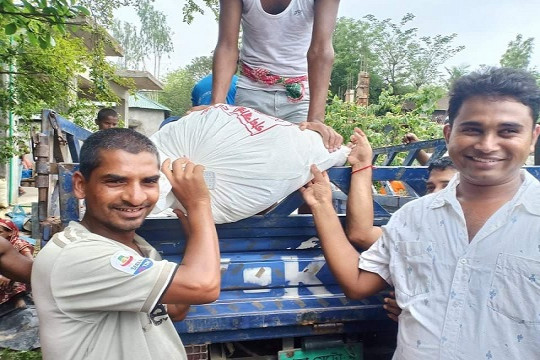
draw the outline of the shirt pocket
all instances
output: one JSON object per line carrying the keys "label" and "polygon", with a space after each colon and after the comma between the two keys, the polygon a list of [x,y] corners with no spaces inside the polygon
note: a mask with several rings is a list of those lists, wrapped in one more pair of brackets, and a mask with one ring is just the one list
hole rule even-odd
{"label": "shirt pocket", "polygon": [[391,271],[393,275],[393,280],[395,288],[401,292],[409,296],[414,296],[428,293],[431,283],[433,269],[432,242],[418,241],[399,241],[395,243],[395,258],[391,263]]}
{"label": "shirt pocket", "polygon": [[508,254],[502,253],[498,255],[493,279],[489,290],[488,299],[488,307],[518,323],[527,324],[540,324],[540,314],[538,310],[540,298],[540,261]]}

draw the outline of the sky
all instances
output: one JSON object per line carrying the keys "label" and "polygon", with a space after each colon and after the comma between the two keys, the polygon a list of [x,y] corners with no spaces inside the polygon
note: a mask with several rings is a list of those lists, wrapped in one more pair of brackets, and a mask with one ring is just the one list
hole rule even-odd
{"label": "sky", "polygon": [[[398,0],[341,0],[338,16],[360,19],[370,13],[380,20],[390,18],[396,23],[407,13],[413,13],[416,17],[409,25],[418,28],[419,35],[426,36],[457,34],[454,45],[464,45],[465,49],[449,60],[444,66],[468,64],[471,71],[483,64],[496,66],[510,41],[519,33],[525,38],[534,37],[536,46],[535,51],[531,60],[531,65],[540,68],[540,0],[534,0]],[[174,52],[162,59],[161,75],[189,64],[193,58],[200,56],[210,56],[217,42],[218,28],[212,13],[208,11],[205,15],[197,15],[192,23],[188,25],[182,22],[182,10],[185,0],[154,0],[154,7],[168,15],[168,23],[173,33],[172,37]],[[122,20],[132,22],[137,18],[136,13],[131,9],[124,8],[117,11],[116,16]]]}

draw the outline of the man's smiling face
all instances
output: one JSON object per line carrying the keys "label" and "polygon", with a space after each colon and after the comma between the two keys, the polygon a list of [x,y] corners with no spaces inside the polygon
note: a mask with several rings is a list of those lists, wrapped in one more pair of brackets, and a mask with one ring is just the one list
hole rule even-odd
{"label": "man's smiling face", "polygon": [[100,150],[100,164],[92,172],[88,180],[79,173],[74,177],[74,188],[76,196],[80,198],[85,198],[86,206],[86,212],[82,222],[90,231],[112,239],[116,239],[132,232],[140,226],[159,198],[159,190],[158,183],[159,177],[158,160],[155,154],[144,151],[135,155],[122,150]]}
{"label": "man's smiling face", "polygon": [[476,96],[468,99],[463,103],[452,125],[446,125],[444,131],[449,153],[456,167],[461,174],[461,179],[475,185],[500,185],[515,179],[528,156],[533,150],[540,131],[540,126],[534,125],[530,108],[510,97],[490,97]]}

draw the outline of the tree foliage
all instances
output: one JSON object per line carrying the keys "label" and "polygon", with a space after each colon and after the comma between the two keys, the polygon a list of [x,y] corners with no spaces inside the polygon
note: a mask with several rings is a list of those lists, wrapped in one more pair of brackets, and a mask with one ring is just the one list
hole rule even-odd
{"label": "tree foliage", "polygon": [[186,66],[186,69],[192,77],[195,82],[197,82],[207,75],[212,72],[212,63],[213,59],[212,56],[201,56],[193,59],[190,64]]}
{"label": "tree foliage", "polygon": [[371,28],[367,22],[355,19],[342,17],[337,21],[333,39],[333,45],[335,53],[335,58],[331,78],[330,91],[339,97],[342,98],[346,90],[353,88],[357,81],[359,71],[365,71],[369,72],[371,76],[370,83],[370,103],[377,99],[382,87],[382,79],[373,71],[378,61],[376,56],[371,49],[372,37]]}
{"label": "tree foliage", "polygon": [[529,68],[530,61],[534,48],[534,38],[530,37],[531,38],[524,39],[522,34],[517,34],[515,39],[509,42],[507,49],[500,59],[500,66],[526,70]]}
{"label": "tree foliage", "polygon": [[395,93],[402,94],[419,88],[424,85],[439,84],[444,76],[440,70],[445,62],[464,48],[453,44],[456,39],[456,34],[419,37],[417,28],[410,26],[415,16],[409,12],[397,23],[389,19],[380,20],[371,14],[360,20],[343,17],[338,19],[333,41],[335,52],[335,60],[330,90],[341,97],[345,89],[354,88],[359,70],[366,71],[370,74],[370,102],[376,102],[381,90],[390,85]]}
{"label": "tree foliage", "polygon": [[163,91],[159,97],[159,101],[171,109],[172,115],[181,116],[192,107],[191,94],[193,87],[197,82],[212,71],[212,56],[195,57],[188,65],[166,75],[164,82],[165,86]]}
{"label": "tree foliage", "polygon": [[191,108],[191,91],[195,83],[195,82],[191,74],[183,67],[167,74],[164,80],[164,90],[159,95],[159,102],[163,104],[171,109],[171,115],[182,116],[187,110]]}
{"label": "tree foliage", "polygon": [[46,1],[38,0],[24,0],[21,2],[10,0],[0,0],[0,17],[5,35],[12,36],[18,42],[23,42],[27,41],[44,49],[55,44],[55,36],[62,36],[66,34],[68,24],[77,24],[76,17],[90,14],[88,9],[83,6],[75,5],[64,0],[50,0]]}
{"label": "tree foliage", "polygon": [[426,84],[431,84],[441,77],[441,73],[440,68],[446,61],[464,49],[464,46],[453,46],[452,43],[458,34],[454,33],[446,36],[440,35],[436,35],[433,37],[422,37],[413,43],[407,58],[407,62],[409,71],[409,77],[408,81],[417,89]]}
{"label": "tree foliage", "polygon": [[169,27],[168,28],[166,15],[162,12],[155,9],[149,1],[141,1],[138,6],[137,13],[141,22],[141,29],[140,33],[142,40],[146,45],[148,49],[152,52],[154,59],[154,69],[153,74],[158,78],[160,74],[160,62],[164,53],[169,53],[173,51],[173,48],[170,35],[173,33]]}
{"label": "tree foliage", "polygon": [[138,70],[143,63],[146,55],[146,46],[145,42],[139,33],[137,26],[127,22],[117,20],[112,23],[111,27],[112,35],[120,44],[123,50],[123,57],[118,59],[117,63],[121,68],[128,69]]}
{"label": "tree foliage", "polygon": [[445,69],[447,77],[444,82],[447,89],[449,90],[455,81],[461,77],[468,74],[470,71],[469,72],[470,65],[466,64],[460,64],[460,65],[448,67],[445,67]]}
{"label": "tree foliage", "polygon": [[[138,7],[139,1],[137,0],[79,0],[79,3],[90,11],[91,14],[96,23],[106,27],[110,27],[114,19],[113,11],[117,9],[124,6],[133,6]],[[63,0],[56,0],[61,1]]]}
{"label": "tree foliage", "polygon": [[171,39],[172,32],[170,28],[167,24],[167,18],[164,13],[155,9],[149,0],[138,2],[136,9],[141,26],[139,30],[136,25],[126,22],[114,21],[110,26],[113,36],[120,44],[124,51],[124,59],[117,62],[121,67],[136,70],[140,69],[147,70],[145,61],[152,53],[153,69],[152,73],[158,78],[160,75],[160,67],[162,56],[173,51],[173,47]]}
{"label": "tree foliage", "polygon": [[[114,102],[118,100],[109,83],[113,82],[129,87],[128,82],[119,78],[115,73],[114,67],[106,61],[104,48],[106,39],[104,30],[96,26],[78,25],[77,29],[83,29],[94,42],[88,50],[82,40],[71,35],[73,17],[89,10],[77,5],[68,7],[67,1],[55,1],[23,2],[25,6],[18,11],[29,11],[26,7],[33,6],[31,17],[7,11],[0,13],[0,26],[4,29],[10,29],[10,24],[18,23],[16,32],[6,31],[0,34],[0,70],[6,76],[0,84],[0,117],[7,118],[7,114],[15,119],[16,127],[8,129],[7,124],[3,130],[10,130],[0,140],[0,162],[4,162],[13,156],[28,151],[25,146],[28,140],[31,120],[40,114],[42,108],[50,108],[70,117],[75,117],[81,123],[89,124],[88,117],[90,112],[94,112],[95,107],[89,99],[105,102]],[[87,73],[90,81],[83,91],[77,84],[77,75]],[[77,24],[88,23],[84,19],[78,18]],[[40,13],[45,16],[35,16]],[[53,6],[55,10],[47,8]],[[24,19],[31,20],[24,23]]]}
{"label": "tree foliage", "polygon": [[[359,127],[365,132],[373,147],[380,147],[401,144],[405,134],[412,131],[421,139],[442,138],[442,126],[431,119],[431,115],[435,109],[437,100],[441,98],[445,91],[441,87],[425,86],[416,91],[403,95],[393,95],[391,89],[383,90],[377,104],[372,104],[366,107],[344,102],[336,96],[327,107],[326,114],[326,124],[332,127],[347,140],[353,132],[354,127]],[[412,111],[405,108],[405,104],[414,104]]]}
{"label": "tree foliage", "polygon": [[187,0],[183,8],[183,21],[190,25],[193,20],[196,14],[205,15],[205,7],[214,15],[216,22],[219,16],[219,0]]}

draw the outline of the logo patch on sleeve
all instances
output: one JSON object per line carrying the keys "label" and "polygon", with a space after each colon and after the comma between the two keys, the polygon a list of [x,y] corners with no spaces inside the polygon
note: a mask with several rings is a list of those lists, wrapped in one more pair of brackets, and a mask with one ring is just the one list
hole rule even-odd
{"label": "logo patch on sleeve", "polygon": [[115,253],[110,259],[111,266],[116,269],[131,275],[137,275],[152,267],[154,264],[151,259],[142,257],[138,255],[134,255],[124,250],[120,250]]}

